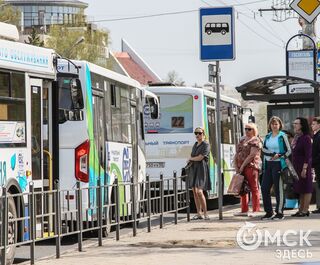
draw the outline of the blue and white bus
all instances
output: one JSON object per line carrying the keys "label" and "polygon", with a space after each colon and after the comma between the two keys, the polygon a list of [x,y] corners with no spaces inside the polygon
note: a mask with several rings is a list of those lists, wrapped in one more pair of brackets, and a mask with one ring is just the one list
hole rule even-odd
{"label": "blue and white bus", "polygon": [[[60,96],[60,102],[59,109],[60,113],[59,140],[59,176],[60,188],[64,190],[72,189],[77,181],[81,182],[81,187],[90,191],[82,195],[82,208],[86,209],[83,215],[88,221],[95,221],[97,212],[93,209],[97,206],[97,194],[95,189],[89,189],[99,185],[98,179],[102,180],[102,185],[114,184],[116,177],[120,183],[127,183],[132,181],[135,183],[144,181],[146,176],[145,138],[143,123],[143,107],[146,103],[149,107],[148,113],[153,110],[152,116],[157,114],[158,109],[157,98],[154,94],[142,88],[136,80],[85,61],[72,61],[72,64],[59,59],[58,67],[59,71],[58,77]],[[81,89],[81,93],[75,94],[69,93],[69,78],[79,76],[78,85]],[[75,207],[75,195],[70,193],[68,197],[62,197],[62,209]],[[130,187],[120,188],[120,203],[130,200]],[[112,189],[110,188],[104,202],[113,201]],[[138,189],[136,198],[142,199],[145,191]],[[123,216],[127,214],[126,209],[121,209],[120,214]],[[78,111],[74,112],[74,105],[78,105]]]}
{"label": "blue and white bus", "polygon": [[[196,127],[203,127],[211,147],[210,160],[210,177],[212,185],[212,190],[208,192],[208,198],[216,198],[218,195],[218,180],[216,176],[216,155],[217,151],[216,142],[216,93],[204,89],[189,87],[165,86],[155,86],[157,85],[146,88],[158,96],[160,107],[160,118],[152,121],[147,115],[145,119],[146,144],[147,164],[147,172],[153,180],[159,179],[160,173],[163,173],[165,177],[172,177],[174,170],[180,175],[182,167],[186,165],[188,157],[190,157],[192,147],[195,141],[194,131]],[[243,132],[243,118],[241,105],[239,101],[229,97],[221,96],[221,138],[222,161],[221,161],[225,191],[229,184],[234,171],[233,163],[233,159],[235,152],[235,145],[239,140]]]}
{"label": "blue and white bus", "polygon": [[[33,46],[18,42],[19,36],[16,26],[0,23],[0,144],[0,185],[6,187],[8,195],[8,245],[6,252],[6,264],[11,264],[14,258],[15,248],[14,244],[28,238],[28,221],[22,219],[28,215],[28,196],[9,196],[21,193],[27,193],[29,189],[29,183],[32,182],[35,191],[50,190],[51,174],[49,170],[50,156],[52,152],[52,93],[56,79],[55,54],[53,50]],[[39,199],[36,203],[36,214],[42,214],[48,206],[43,200]],[[44,229],[43,223],[37,218],[36,225],[36,233],[38,237]],[[20,221],[9,221],[20,217]]]}

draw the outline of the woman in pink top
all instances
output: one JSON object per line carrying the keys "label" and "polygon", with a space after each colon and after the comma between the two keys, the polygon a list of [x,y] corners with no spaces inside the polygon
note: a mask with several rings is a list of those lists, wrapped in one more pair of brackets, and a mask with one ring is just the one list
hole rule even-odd
{"label": "woman in pink top", "polygon": [[237,173],[242,174],[248,182],[252,195],[252,212],[248,214],[249,209],[248,204],[249,203],[248,194],[241,196],[241,212],[235,215],[244,216],[249,216],[253,217],[256,213],[260,211],[260,198],[259,187],[258,183],[259,171],[261,164],[261,160],[260,155],[262,146],[260,138],[258,136],[258,131],[256,125],[251,123],[245,125],[245,135],[240,141],[237,146],[236,151],[234,162],[235,168]]}

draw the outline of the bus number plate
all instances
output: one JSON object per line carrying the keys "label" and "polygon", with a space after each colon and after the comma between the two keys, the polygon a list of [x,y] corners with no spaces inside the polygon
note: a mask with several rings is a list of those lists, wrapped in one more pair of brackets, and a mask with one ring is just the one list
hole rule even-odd
{"label": "bus number plate", "polygon": [[165,168],[165,162],[147,162],[147,168]]}

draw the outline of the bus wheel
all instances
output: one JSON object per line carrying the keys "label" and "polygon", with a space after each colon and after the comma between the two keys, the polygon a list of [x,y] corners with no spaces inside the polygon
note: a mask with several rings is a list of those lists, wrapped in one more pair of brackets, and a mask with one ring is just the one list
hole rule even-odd
{"label": "bus wheel", "polygon": [[222,30],[221,33],[223,35],[227,34],[226,33],[226,30]]}
{"label": "bus wheel", "polygon": [[6,250],[6,265],[10,265],[13,263],[15,254],[16,247],[17,246],[13,245],[17,243],[17,223],[18,222],[14,221],[17,217],[17,213],[15,203],[13,198],[9,196],[8,201],[8,245],[9,245]]}
{"label": "bus wheel", "polygon": [[212,33],[211,30],[207,30],[206,34],[207,33],[208,35],[212,35],[210,34]]}

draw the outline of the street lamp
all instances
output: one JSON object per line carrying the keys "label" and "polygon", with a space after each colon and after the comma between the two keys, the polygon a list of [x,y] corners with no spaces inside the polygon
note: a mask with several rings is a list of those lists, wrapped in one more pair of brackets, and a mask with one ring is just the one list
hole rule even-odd
{"label": "street lamp", "polygon": [[78,45],[85,41],[85,37],[84,36],[80,36],[82,37],[79,37],[75,43],[65,52],[67,53],[65,53],[67,58],[69,58],[72,54],[74,48]]}

